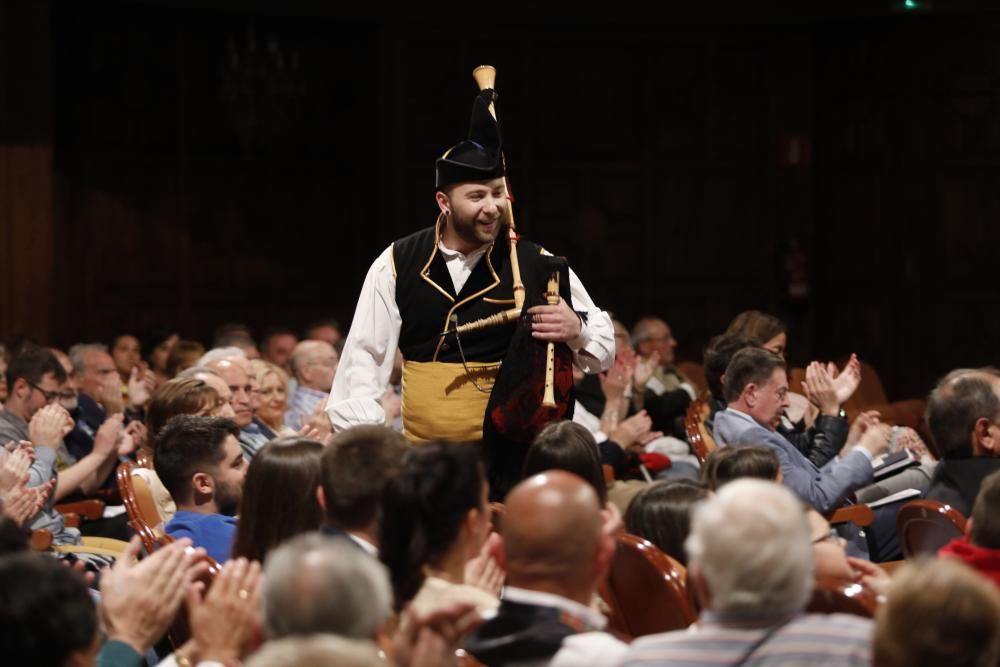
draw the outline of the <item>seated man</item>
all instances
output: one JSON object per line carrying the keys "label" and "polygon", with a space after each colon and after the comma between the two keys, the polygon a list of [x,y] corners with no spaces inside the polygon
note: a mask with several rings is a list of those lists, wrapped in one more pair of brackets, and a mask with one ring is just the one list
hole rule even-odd
{"label": "seated man", "polygon": [[697,624],[692,628],[638,638],[630,647],[621,665],[637,665],[752,664],[756,666],[802,664],[870,666],[871,620],[855,616],[807,614],[803,612],[813,589],[813,559],[809,529],[800,504],[791,493],[774,483],[749,478],[730,483],[694,511],[691,534],[686,543],[689,556],[688,576],[701,603],[702,612]]}
{"label": "seated man", "polygon": [[1000,586],[1000,472],[994,472],[983,480],[973,508],[972,515],[967,524],[966,535],[953,540],[938,552],[940,556],[952,557],[963,562]]}
{"label": "seated man", "polygon": [[388,428],[374,425],[360,425],[338,433],[323,453],[321,460],[322,477],[317,492],[317,499],[325,514],[324,534],[348,538],[355,544],[373,556],[378,554],[377,525],[379,517],[382,492],[388,480],[396,475],[408,443],[402,435]]}
{"label": "seated man", "polygon": [[965,516],[969,516],[983,480],[992,473],[1000,469],[1000,437],[996,434],[1000,424],[1000,377],[995,370],[960,369],[951,372],[939,382],[930,395],[927,406],[927,420],[941,460],[938,464],[933,476],[927,498],[951,505]]}
{"label": "seated man", "polygon": [[726,370],[724,389],[728,407],[715,417],[715,436],[718,444],[733,446],[766,446],[774,450],[780,461],[784,483],[803,500],[822,512],[830,512],[840,505],[850,493],[871,483],[873,479],[872,458],[888,449],[890,430],[887,425],[874,425],[867,430],[856,447],[845,456],[818,467],[805,457],[792,443],[776,432],[783,411],[788,405],[788,386],[785,363],[779,356],[760,348],[747,348],[734,355]]}
{"label": "seated man", "polygon": [[354,639],[374,639],[379,627],[390,617],[392,594],[387,572],[382,564],[344,541],[325,538],[315,532],[296,536],[273,551],[268,557],[264,574],[263,603],[263,630],[267,639],[272,640],[294,635],[331,634]]}
{"label": "seated man", "polygon": [[308,340],[298,343],[294,348],[291,359],[291,367],[297,383],[296,387],[289,397],[287,410],[285,416],[285,422],[288,427],[297,430],[307,423],[320,404],[324,405],[329,394],[338,365],[339,355],[331,345],[323,341]]}
{"label": "seated man", "polygon": [[159,478],[176,503],[177,512],[164,528],[174,538],[189,537],[195,546],[204,548],[210,556],[220,563],[230,558],[236,523],[247,466],[238,440],[239,430],[233,421],[224,418],[183,415],[172,418],[156,437],[154,444],[154,467]]}
{"label": "seated man", "polygon": [[488,665],[530,664],[569,665],[613,665],[623,655],[627,646],[609,634],[601,632],[607,620],[590,607],[600,583],[606,575],[615,549],[613,539],[604,531],[600,502],[589,484],[571,473],[554,470],[530,478],[517,485],[507,497],[502,543],[497,543],[493,555],[507,574],[507,584],[498,613],[478,629],[466,644],[466,650],[479,661]]}
{"label": "seated man", "polygon": [[[199,362],[199,366],[203,365],[211,370],[223,380],[228,389],[227,396],[234,413],[233,420],[240,429],[239,440],[247,461],[250,461],[259,449],[269,442],[270,438],[256,421],[254,399],[260,396],[255,393],[256,377],[244,352],[235,346],[227,348],[216,348],[206,353]],[[189,375],[213,384],[209,379],[201,374],[192,373]]]}
{"label": "seated man", "polygon": [[676,342],[667,323],[661,319],[653,317],[644,317],[635,324],[632,331],[632,343],[639,356],[638,361],[650,367],[651,375],[637,373],[640,378],[633,378],[633,390],[635,394],[635,404],[646,409],[653,421],[654,429],[680,437],[684,436],[683,421],[689,403],[697,397],[697,391],[689,379],[674,366]]}

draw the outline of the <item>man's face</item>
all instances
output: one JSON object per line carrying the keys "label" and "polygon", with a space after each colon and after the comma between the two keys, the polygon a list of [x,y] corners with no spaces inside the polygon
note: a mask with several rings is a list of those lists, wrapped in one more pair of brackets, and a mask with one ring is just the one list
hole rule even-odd
{"label": "man's face", "polygon": [[117,370],[122,377],[128,377],[132,369],[139,365],[140,359],[140,345],[138,340],[134,336],[128,335],[122,335],[117,338],[111,352],[111,356]]}
{"label": "man's face", "polygon": [[664,321],[659,321],[651,325],[650,330],[651,335],[639,345],[642,356],[647,357],[651,355],[655,352],[659,352],[662,363],[672,363],[675,358],[674,352],[677,344],[668,325]]}
{"label": "man's face", "polygon": [[304,365],[301,374],[304,386],[321,391],[330,391],[339,361],[339,356],[334,348],[325,344],[322,348],[312,353],[309,359]]}
{"label": "man's face", "polygon": [[216,374],[210,373],[199,373],[196,378],[203,381],[211,387],[215,389],[222,401],[219,405],[211,407],[204,413],[209,416],[213,416],[224,417],[230,419],[234,419],[235,414],[231,405],[232,393],[224,380]]}
{"label": "man's face", "polygon": [[226,384],[230,394],[230,401],[234,414],[234,422],[242,429],[251,423],[253,416],[251,408],[251,396],[252,386],[249,380],[249,376],[243,365],[234,360],[223,360],[213,367]]}
{"label": "man's face", "polygon": [[[269,339],[266,350],[264,355],[264,359],[280,367],[287,372],[289,368],[289,361],[292,355],[292,351],[297,343],[297,338],[292,334],[276,334]],[[332,327],[324,327],[332,330]]]}
{"label": "man's face", "polygon": [[25,404],[26,410],[23,416],[26,421],[30,421],[31,417],[40,409],[48,404],[53,403],[57,401],[60,388],[60,384],[55,378],[54,374],[50,372],[44,374],[36,387],[19,378],[18,383],[25,382],[23,390],[28,395]]}
{"label": "man's face", "polygon": [[760,386],[750,384],[745,390],[745,398],[752,417],[757,421],[771,430],[776,430],[781,421],[781,417],[784,411],[790,404],[788,393],[788,384],[785,370],[777,367],[773,372],[767,383]]}
{"label": "man's face", "polygon": [[614,320],[613,322],[616,351],[616,357],[626,353],[632,350],[631,338],[629,332],[621,322]]}
{"label": "man's face", "polygon": [[58,402],[66,410],[71,412],[78,407],[78,390],[72,364],[68,356],[60,350],[52,349],[53,354],[57,357],[67,376],[67,380],[62,385],[60,389]]}
{"label": "man's face", "polygon": [[242,495],[242,491],[248,465],[244,457],[237,438],[231,435],[227,435],[224,445],[224,458],[217,466],[212,474],[215,486],[214,493],[214,499],[220,514],[228,516],[234,516],[238,513]]}
{"label": "man's face", "polygon": [[495,240],[499,234],[501,225],[506,216],[508,201],[505,179],[501,177],[494,180],[463,183],[452,186],[448,193],[444,195],[444,204],[450,212],[447,223],[454,234],[462,243],[471,248],[477,248]]}
{"label": "man's face", "polygon": [[77,384],[80,391],[95,401],[99,401],[105,386],[109,383],[119,383],[119,378],[112,358],[108,353],[97,351],[90,351],[84,355],[84,370],[82,375],[77,377]]}
{"label": "man's face", "polygon": [[[326,342],[332,346],[336,345],[342,338],[340,330],[334,326],[328,325],[322,325],[311,329],[308,336],[308,340],[314,340]],[[289,359],[291,355],[291,351],[289,351]],[[295,348],[293,343],[292,348]]]}

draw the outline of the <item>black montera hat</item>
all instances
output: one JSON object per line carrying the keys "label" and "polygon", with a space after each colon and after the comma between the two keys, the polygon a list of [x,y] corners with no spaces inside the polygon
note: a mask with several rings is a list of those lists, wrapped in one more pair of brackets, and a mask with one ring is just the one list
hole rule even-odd
{"label": "black montera hat", "polygon": [[498,122],[488,108],[498,97],[493,89],[485,89],[478,94],[474,102],[468,138],[452,147],[436,161],[436,189],[442,189],[448,185],[460,182],[488,180],[504,176],[505,172]]}

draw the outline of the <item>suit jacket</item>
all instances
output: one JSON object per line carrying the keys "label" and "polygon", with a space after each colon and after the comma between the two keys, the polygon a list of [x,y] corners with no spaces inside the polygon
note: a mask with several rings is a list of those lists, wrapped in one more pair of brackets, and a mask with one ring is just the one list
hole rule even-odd
{"label": "suit jacket", "polygon": [[964,459],[945,459],[938,463],[927,494],[928,499],[948,504],[967,517],[971,516],[973,506],[983,480],[990,474],[1000,469],[1000,458],[975,457]]}
{"label": "suit jacket", "polygon": [[833,460],[820,468],[810,461],[791,443],[778,433],[765,428],[748,415],[730,407],[716,415],[714,422],[714,436],[719,445],[738,446],[766,446],[777,453],[784,479],[783,483],[805,501],[821,512],[827,512],[841,505],[847,496],[855,490],[870,484],[873,479],[872,464],[862,451],[853,451],[843,458]]}

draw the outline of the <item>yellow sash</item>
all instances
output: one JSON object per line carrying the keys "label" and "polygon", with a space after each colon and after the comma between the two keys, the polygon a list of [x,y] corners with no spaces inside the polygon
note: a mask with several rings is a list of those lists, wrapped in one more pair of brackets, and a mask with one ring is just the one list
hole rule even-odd
{"label": "yellow sash", "polygon": [[[470,379],[461,363],[425,362],[405,361],[403,365],[402,384],[402,414],[404,436],[413,441],[438,440],[456,442],[469,442],[482,440],[482,426],[490,394],[479,391]],[[469,371],[477,384],[484,389],[491,390],[500,368],[500,362],[468,362]]]}

